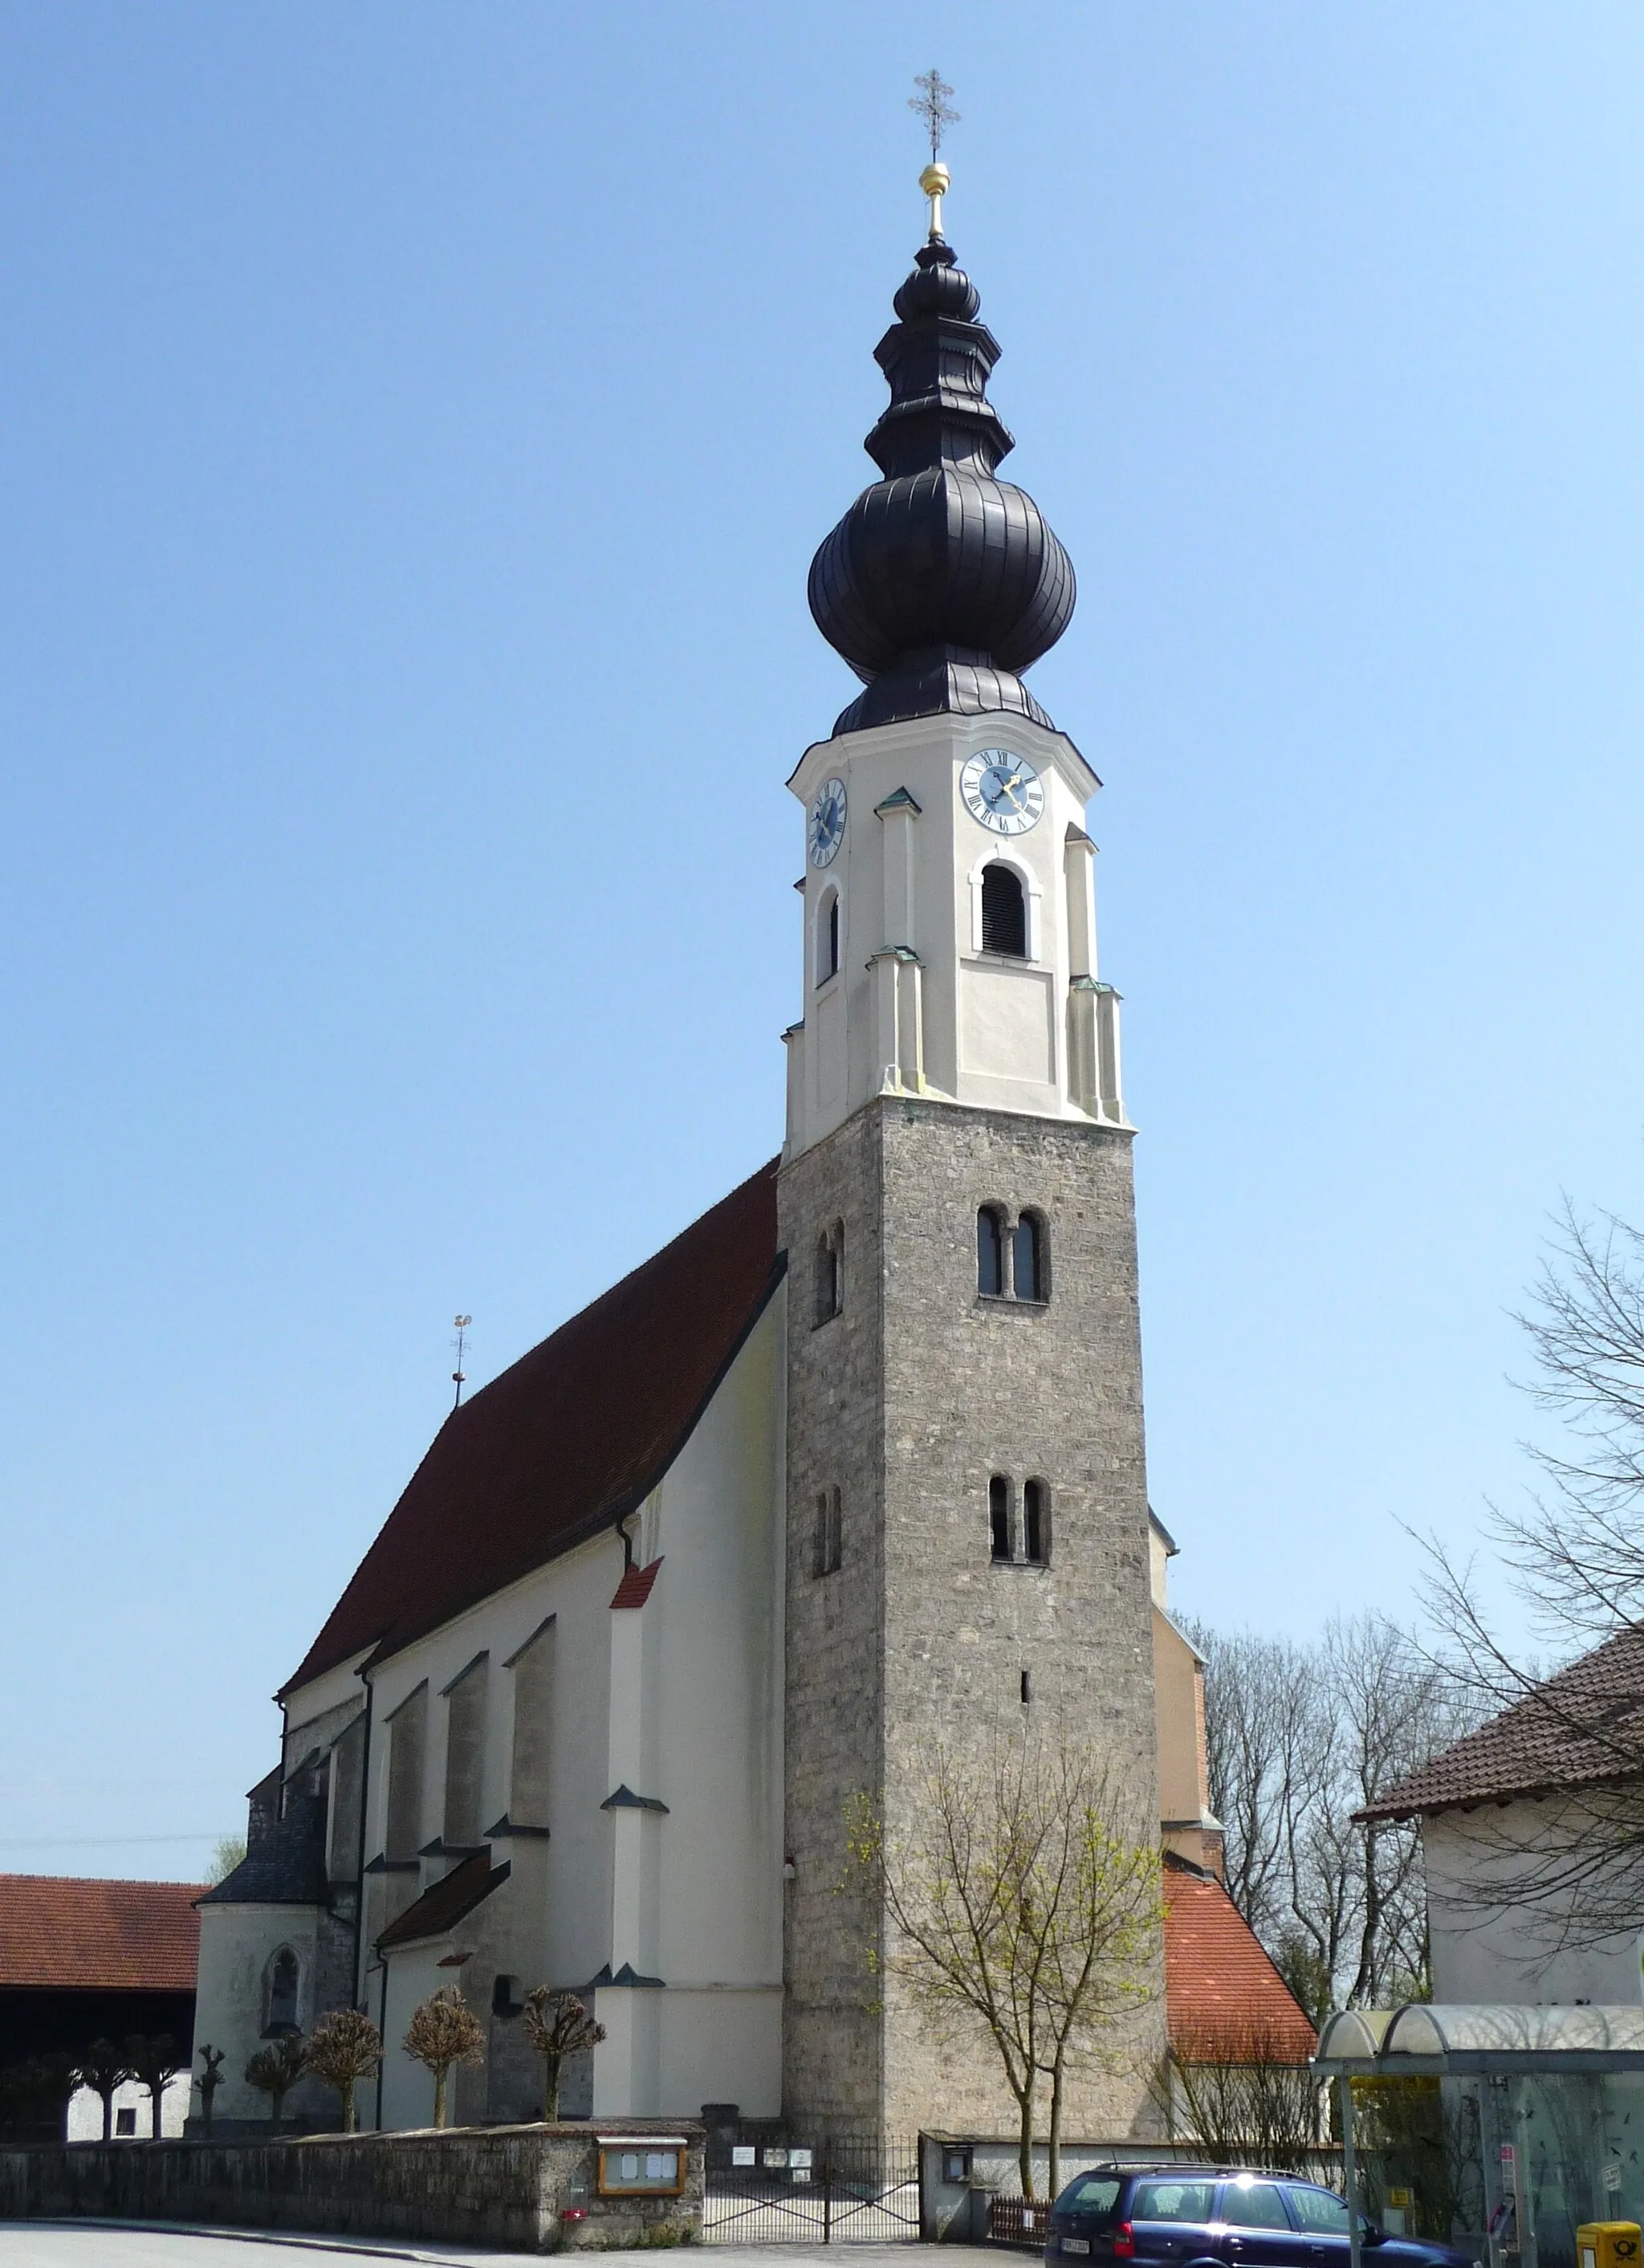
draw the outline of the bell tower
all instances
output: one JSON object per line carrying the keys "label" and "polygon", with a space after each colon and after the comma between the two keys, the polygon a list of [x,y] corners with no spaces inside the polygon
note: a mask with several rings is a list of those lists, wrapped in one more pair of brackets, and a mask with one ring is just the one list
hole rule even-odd
{"label": "bell tower", "polygon": [[[1156,1837],[1158,1812],[1131,1138],[1120,1085],[1118,995],[1098,976],[1088,803],[1100,781],[1026,688],[1021,675],[1066,630],[1075,602],[1072,563],[1030,496],[997,475],[1013,442],[985,393],[999,350],[941,228],[945,166],[924,174],[931,225],[876,353],[892,397],[866,445],[880,472],[817,551],[808,588],[814,618],[865,686],[789,780],[806,814],[802,1019],[789,1030],[787,1135],[778,1199],[788,1267],[785,1813],[791,1863],[785,1936],[785,2110],[818,2130],[910,2132],[932,2124],[1009,2132],[1014,2114],[987,2050],[946,2051],[873,1961],[883,1920],[841,1894],[847,1805],[865,1793],[891,1825],[913,1801],[933,1747],[983,1764],[999,1738],[1069,1739],[1099,1749],[1133,1800],[1138,1838]],[[1080,2080],[1068,2132],[1105,2139],[1150,2132],[1143,2045]]]}

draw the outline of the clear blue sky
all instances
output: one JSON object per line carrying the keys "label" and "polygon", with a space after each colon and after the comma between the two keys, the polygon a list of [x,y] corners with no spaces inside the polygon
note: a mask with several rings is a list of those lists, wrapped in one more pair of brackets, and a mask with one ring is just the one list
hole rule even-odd
{"label": "clear blue sky", "polygon": [[1191,1611],[1305,1635],[1338,1608],[1407,1609],[1414,1561],[1397,1518],[1462,1539],[1520,1478],[1509,1322],[1559,1190],[1641,1213],[1644,504],[1644,17],[1634,4],[608,4],[10,0],[1,6],[0,738],[5,762],[2,1250],[11,1341],[1,1430],[0,1867],[192,1875],[275,1753],[270,1692],[293,1666],[444,1413],[453,1313],[472,1311],[476,1383],[542,1336],[778,1147],[784,1027],[797,1008],[799,814],[782,783],[851,690],[804,606],[811,550],[872,470],[859,445],[884,397],[870,354],[920,232],[910,78],[934,60],[957,88],[949,230],[1006,350],[993,387],[1031,488],[1077,562],[1080,611],[1034,686],[1096,763],[1104,970],[1121,988],[1138,1156],[1152,1482]]}

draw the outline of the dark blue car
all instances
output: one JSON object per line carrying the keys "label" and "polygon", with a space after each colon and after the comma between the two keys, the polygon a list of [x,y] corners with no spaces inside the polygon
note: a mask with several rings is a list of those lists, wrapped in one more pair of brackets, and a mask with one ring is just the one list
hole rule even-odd
{"label": "dark blue car", "polygon": [[[1179,2268],[1348,2268],[1350,2248],[1347,2207],[1337,2194],[1307,2181],[1261,2172],[1178,2165],[1139,2169],[1097,2167],[1075,2177],[1056,2200],[1049,2218],[1046,2261],[1108,2268],[1110,2263],[1179,2264]],[[1471,2255],[1448,2245],[1386,2234],[1361,2216],[1360,2242],[1366,2268],[1477,2268]]]}

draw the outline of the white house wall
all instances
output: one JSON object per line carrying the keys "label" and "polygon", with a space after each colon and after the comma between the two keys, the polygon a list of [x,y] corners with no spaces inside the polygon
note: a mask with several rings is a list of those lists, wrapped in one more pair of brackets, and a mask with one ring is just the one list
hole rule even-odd
{"label": "white house wall", "polygon": [[[262,2031],[264,1979],[269,1957],[282,1946],[290,1946],[299,1962],[298,2023],[306,2031],[315,2015],[313,1992],[317,1963],[318,1909],[295,1904],[223,1904],[203,1906],[194,2036],[195,2080],[201,2068],[199,2051],[209,2043],[223,2051],[222,2078],[214,2102],[214,2116],[227,2120],[268,2118],[269,2096],[250,2086],[244,2075],[247,2061],[266,2043]],[[286,2107],[293,2114],[310,2100],[321,2103],[316,2082],[305,2080],[301,2100],[294,2089]]]}
{"label": "white house wall", "polygon": [[[510,1863],[512,1876],[447,1937],[393,1953],[388,1964],[383,2119],[390,2127],[426,2122],[432,2089],[399,2048],[411,2006],[439,1984],[461,1980],[471,2006],[489,2024],[495,1974],[578,1991],[607,1969],[663,1978],[662,1988],[601,1988],[595,2011],[611,2036],[594,2058],[593,2109],[602,2114],[682,2116],[708,2101],[738,2100],[749,2116],[779,2111],[782,1970],[782,1414],[785,1292],[779,1292],[751,1332],[689,1439],[641,1514],[628,1523],[638,1563],[664,1562],[644,1607],[612,1609],[625,1557],[614,1531],[597,1536],[392,1656],[373,1672],[372,1756],[365,1802],[367,1859],[385,1850],[391,1716],[420,1683],[428,1686],[419,1849],[443,1831],[448,1685],[482,1652],[489,1656],[481,1823],[487,1828],[510,1812],[514,1686],[507,1663],[553,1617],[549,1839],[495,1837],[490,1863]],[[367,1874],[368,1918],[359,1998],[376,2014],[384,1981],[372,1946],[387,1919],[455,1863],[436,1855],[413,1874]],[[298,1728],[344,1723],[348,1677],[335,1670],[288,1698],[293,1761],[313,1745]],[[503,2115],[479,2078],[459,2081],[463,2115]],[[619,1784],[667,1810],[602,1809]],[[247,1962],[214,1924],[223,1965],[237,1963],[235,1998],[247,1992]],[[247,1943],[267,1933],[247,1920]]]}
{"label": "white house wall", "polygon": [[1527,1800],[1468,1811],[1446,1811],[1423,1821],[1422,1836],[1427,1873],[1434,1999],[1442,2003],[1637,2004],[1640,1979],[1632,1936],[1597,1949],[1559,1948],[1556,1942],[1559,1924],[1558,1906],[1480,1904],[1478,1893],[1494,1879],[1509,1880],[1523,1861],[1504,1857],[1504,1848],[1522,1852],[1545,1844],[1553,1825],[1547,1806]]}

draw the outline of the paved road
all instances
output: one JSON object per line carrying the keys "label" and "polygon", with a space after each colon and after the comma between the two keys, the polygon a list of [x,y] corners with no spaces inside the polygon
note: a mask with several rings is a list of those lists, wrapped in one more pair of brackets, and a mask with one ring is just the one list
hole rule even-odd
{"label": "paved road", "polygon": [[[505,2268],[505,2264],[541,2260],[542,2256],[392,2243],[365,2244],[321,2237],[254,2236],[204,2230],[145,2230],[85,2225],[0,2223],[0,2268],[344,2268],[372,2260],[414,2261],[439,2268]],[[768,2247],[714,2245],[691,2251],[703,2268],[960,2268],[972,2249],[916,2244],[815,2246],[786,2242]],[[657,2254],[653,2250],[601,2252],[599,2268],[657,2268]]]}

